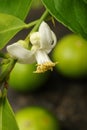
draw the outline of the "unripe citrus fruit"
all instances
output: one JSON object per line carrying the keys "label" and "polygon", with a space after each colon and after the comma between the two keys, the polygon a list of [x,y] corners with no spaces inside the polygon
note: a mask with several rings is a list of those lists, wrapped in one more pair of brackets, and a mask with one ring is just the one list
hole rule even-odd
{"label": "unripe citrus fruit", "polygon": [[32,107],[25,108],[21,110],[19,110],[16,114],[16,119],[18,123],[20,130],[59,130],[59,124],[55,116],[47,110],[43,108],[39,107],[34,107],[34,106]]}
{"label": "unripe citrus fruit", "polygon": [[38,73],[33,73],[34,70],[35,72],[35,65],[31,65],[23,64],[16,63],[16,64],[12,71],[10,75],[9,84],[10,86],[16,90],[21,91],[34,90],[39,87],[43,85],[47,80],[49,76],[50,75],[46,72],[47,73],[36,74]]}
{"label": "unripe citrus fruit", "polygon": [[53,58],[54,60],[59,62],[60,63],[56,65],[58,72],[59,72],[64,75],[70,77],[75,77],[73,78],[85,76],[87,73],[87,41],[81,37],[77,35],[73,34],[69,34],[71,35],[68,35],[61,39],[56,46],[53,52]]}

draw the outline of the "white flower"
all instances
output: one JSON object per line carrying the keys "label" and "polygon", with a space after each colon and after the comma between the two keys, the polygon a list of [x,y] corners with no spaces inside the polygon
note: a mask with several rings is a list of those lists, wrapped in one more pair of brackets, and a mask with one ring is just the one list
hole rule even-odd
{"label": "white flower", "polygon": [[18,60],[19,63],[27,64],[31,64],[37,61],[37,70],[34,72],[39,73],[41,73],[46,71],[50,69],[51,70],[52,70],[56,63],[53,63],[50,59],[48,55],[55,45],[57,41],[56,37],[54,33],[47,24],[43,21],[40,26],[38,32],[35,32],[30,35],[30,41],[32,45],[31,50],[30,50],[24,46],[26,43],[25,41],[21,40],[11,45],[9,45],[7,46],[7,50],[12,57]]}

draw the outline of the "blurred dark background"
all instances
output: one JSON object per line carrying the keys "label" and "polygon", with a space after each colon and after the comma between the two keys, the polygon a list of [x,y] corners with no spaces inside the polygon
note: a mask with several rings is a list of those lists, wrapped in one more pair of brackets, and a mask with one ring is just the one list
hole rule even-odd
{"label": "blurred dark background", "polygon": [[[9,88],[8,95],[9,100],[15,112],[20,109],[27,106],[36,105],[41,106],[46,108],[50,111],[54,113],[57,117],[60,123],[61,127],[62,130],[86,130],[87,128],[87,84],[86,77],[82,79],[73,79],[67,78],[58,73],[54,67],[54,72],[53,70],[50,74],[50,76],[46,83],[41,87],[36,90],[36,91],[24,93],[18,92],[14,90],[11,88]],[[55,21],[56,27],[53,27],[52,22],[48,22],[49,24],[56,34],[58,40],[64,36],[68,34],[73,33],[61,24],[59,22]],[[27,22],[31,21],[40,17],[44,10],[44,8],[42,7],[38,9],[32,9],[27,18],[26,17],[26,22]],[[24,39],[29,32],[29,30],[23,30],[14,37],[10,42],[11,43],[12,43],[20,39]]]}

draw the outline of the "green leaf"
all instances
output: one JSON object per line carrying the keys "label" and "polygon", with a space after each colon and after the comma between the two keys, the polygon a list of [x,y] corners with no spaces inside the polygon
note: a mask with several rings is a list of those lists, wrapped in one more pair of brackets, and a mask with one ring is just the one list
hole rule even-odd
{"label": "green leaf", "polygon": [[26,24],[22,21],[16,17],[6,14],[0,14],[0,49],[2,49],[13,36],[22,29],[26,27]]}
{"label": "green leaf", "polygon": [[12,15],[13,15],[23,20],[25,19],[29,11],[31,6],[32,0],[0,0],[0,13],[6,13]]}
{"label": "green leaf", "polygon": [[87,4],[84,2],[87,2],[87,0],[82,1],[84,0],[49,0],[51,1],[47,0],[42,0],[42,1],[45,6],[54,17],[63,24],[73,31],[81,35],[85,38],[87,39]]}
{"label": "green leaf", "polygon": [[87,0],[83,0],[86,4],[87,4]]}
{"label": "green leaf", "polygon": [[7,99],[5,98],[0,98],[0,130],[19,130],[18,125],[17,125],[13,111]]}

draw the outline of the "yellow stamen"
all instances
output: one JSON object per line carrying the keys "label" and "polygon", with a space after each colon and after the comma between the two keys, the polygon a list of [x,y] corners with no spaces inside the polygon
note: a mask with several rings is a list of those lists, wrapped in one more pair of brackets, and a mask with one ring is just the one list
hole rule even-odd
{"label": "yellow stamen", "polygon": [[52,71],[54,66],[58,63],[56,62],[57,63],[50,62],[46,62],[43,64],[38,64],[37,67],[36,71],[33,72],[36,73],[43,73],[48,70],[51,70]]}

